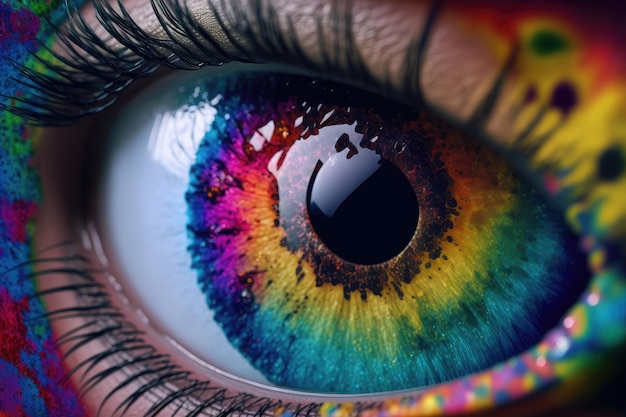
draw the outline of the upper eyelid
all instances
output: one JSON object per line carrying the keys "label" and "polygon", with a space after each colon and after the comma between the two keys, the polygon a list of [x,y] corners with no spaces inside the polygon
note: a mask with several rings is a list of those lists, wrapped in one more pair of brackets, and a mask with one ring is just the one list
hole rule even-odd
{"label": "upper eyelid", "polygon": [[[430,4],[416,2],[409,6],[404,4],[400,13],[381,7],[366,7],[368,0],[359,1],[321,0],[307,6],[305,1],[285,2],[282,9],[273,2],[250,0],[246,2],[155,0],[138,7],[111,6],[107,0],[91,0],[93,7],[86,17],[74,9],[56,39],[56,50],[50,51],[62,64],[51,64],[49,58],[42,61],[50,68],[47,74],[24,68],[34,95],[18,99],[24,103],[15,112],[39,124],[69,124],[86,115],[97,113],[113,104],[119,95],[134,79],[146,77],[162,67],[190,69],[232,61],[285,63],[309,70],[316,75],[353,84],[414,106],[430,109],[480,136],[483,121],[490,117],[493,106],[483,105],[499,94],[496,81],[508,71],[506,60],[512,62],[513,53],[501,63],[491,58],[484,46],[477,45],[474,39],[452,38],[456,50],[471,50],[479,67],[473,68],[477,77],[466,77],[454,68],[454,54],[443,51],[450,21],[440,23],[449,3],[437,0]],[[427,92],[439,91],[434,97],[434,103],[425,98],[423,86],[430,84],[433,77],[439,78],[442,62],[449,81],[456,85],[442,93],[441,88],[430,88]],[[479,123],[459,122],[483,109]],[[444,45],[430,46],[433,36],[440,38],[443,31]],[[489,88],[495,95],[489,98]],[[459,96],[464,103],[459,107]]]}

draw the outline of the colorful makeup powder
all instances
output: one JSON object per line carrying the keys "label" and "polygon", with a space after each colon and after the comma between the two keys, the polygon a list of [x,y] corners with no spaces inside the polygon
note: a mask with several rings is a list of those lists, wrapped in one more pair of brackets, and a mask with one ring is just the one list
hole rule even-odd
{"label": "colorful makeup powder", "polygon": [[[44,307],[40,299],[30,296],[36,291],[32,278],[30,227],[37,212],[39,197],[39,180],[32,167],[34,129],[27,127],[22,119],[2,109],[0,120],[0,330],[0,416],[52,416],[67,417],[84,415],[73,387],[69,384],[58,384],[65,373],[54,345],[51,329],[47,319],[43,319]],[[23,77],[15,63],[35,62],[28,52],[39,50],[41,39],[46,39],[51,30],[40,17],[40,13],[47,13],[51,6],[46,2],[1,2],[0,7],[0,87],[2,105],[10,107],[16,104],[16,100],[7,97],[21,97],[28,91],[15,81]]]}
{"label": "colorful makeup powder", "polygon": [[[558,215],[501,157],[451,128],[423,114],[346,86],[297,76],[254,72],[236,74],[207,82],[200,88],[220,98],[211,102],[217,113],[198,150],[188,191],[190,251],[201,288],[228,338],[257,369],[276,385],[319,392],[365,393],[406,389],[435,384],[477,371],[517,354],[537,342],[575,300],[589,277],[581,256],[574,255],[576,243]],[[381,196],[363,187],[383,162],[397,168],[409,182],[419,206],[417,228],[410,241],[387,260],[350,262],[333,252],[314,229],[309,216],[317,177],[329,172],[317,201],[327,200],[323,208],[328,213],[342,210],[345,197],[360,190],[373,202]],[[355,214],[366,236],[373,223],[385,221],[375,204],[351,207],[368,215]],[[372,173],[355,179],[356,166]],[[387,180],[403,183],[401,178],[389,176]],[[188,105],[200,105],[192,96]],[[351,236],[340,236],[349,244]],[[395,195],[384,197],[389,204]]]}

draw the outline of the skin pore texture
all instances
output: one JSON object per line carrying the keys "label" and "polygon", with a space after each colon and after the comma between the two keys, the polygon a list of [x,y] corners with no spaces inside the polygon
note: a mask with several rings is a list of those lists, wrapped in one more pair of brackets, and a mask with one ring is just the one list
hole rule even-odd
{"label": "skin pore texture", "polygon": [[[93,3],[88,0],[80,11],[86,23],[110,50],[131,58],[144,54],[137,67],[177,56],[191,57],[198,63],[211,60],[206,51],[216,51],[217,62],[231,57],[287,65],[363,88],[413,106],[421,106],[516,159],[517,164],[564,213],[567,223],[579,237],[593,277],[577,303],[534,348],[491,369],[423,390],[358,397],[342,397],[267,388],[207,368],[168,341],[138,306],[141,296],[126,287],[121,267],[102,247],[110,243],[85,212],[96,212],[85,173],[97,176],[98,145],[130,99],[176,69],[153,66],[154,75],[129,85],[112,108],[92,110],[84,99],[104,90],[105,83],[92,83],[67,100],[19,102],[37,91],[15,68],[32,68],[31,74],[49,74],[51,69],[24,54],[20,47],[35,51],[45,43],[67,64],[88,67],[97,61],[82,44],[71,50],[46,26],[44,16],[61,25],[63,5],[3,3],[2,52],[2,177],[0,230],[3,238],[0,255],[4,277],[0,284],[0,321],[8,336],[0,340],[0,417],[23,415],[77,416],[88,415],[182,415],[253,414],[290,416],[297,414],[348,415],[444,415],[450,413],[478,415],[538,415],[599,409],[599,414],[570,415],[616,415],[619,402],[605,397],[624,394],[624,370],[618,358],[626,344],[626,284],[624,280],[626,208],[626,34],[615,18],[624,7],[605,1],[588,8],[557,2],[548,7],[537,2],[442,2],[357,0],[350,2],[268,0],[279,30],[293,39],[300,55],[260,45],[244,33],[246,18],[255,23],[253,2],[183,1],[198,27],[192,33],[172,30],[172,22],[163,25],[164,4],[135,0],[123,2],[124,10],[141,30],[156,39],[174,40],[145,52],[111,36],[111,27],[103,26]],[[33,127],[21,115],[49,124],[65,124],[58,116],[83,112],[83,118],[63,127]],[[76,83],[75,79],[94,81],[88,73],[69,69],[74,78],[60,77],[59,85]],[[121,336],[125,342],[115,352],[98,358],[98,353],[109,352]],[[43,61],[61,63],[40,50]],[[337,16],[352,18],[349,23],[338,24]],[[102,330],[117,326],[118,334]]]}

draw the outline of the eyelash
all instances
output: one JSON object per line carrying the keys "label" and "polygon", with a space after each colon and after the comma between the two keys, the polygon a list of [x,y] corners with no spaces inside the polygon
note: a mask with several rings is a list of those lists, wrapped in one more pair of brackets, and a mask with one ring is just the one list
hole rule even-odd
{"label": "eyelash", "polygon": [[[32,297],[47,297],[55,294],[71,292],[75,295],[76,305],[48,311],[32,320],[62,320],[77,317],[88,318],[84,324],[61,335],[56,340],[57,346],[70,345],[62,359],[65,360],[78,349],[95,341],[103,342],[107,347],[83,361],[67,373],[59,383],[65,383],[82,368],[89,370],[106,361],[106,367],[78,383],[78,396],[83,396],[112,374],[124,373],[126,379],[118,383],[103,400],[98,411],[98,415],[109,400],[120,390],[137,381],[141,381],[138,387],[116,406],[111,415],[124,416],[136,401],[145,395],[158,395],[144,416],[156,416],[164,409],[173,405],[186,409],[188,416],[202,415],[206,410],[211,410],[211,414],[226,415],[237,413],[254,416],[263,416],[278,409],[289,410],[293,416],[318,415],[322,403],[287,403],[242,392],[232,392],[209,381],[199,381],[190,377],[191,373],[170,362],[169,355],[158,353],[157,349],[142,340],[143,333],[132,324],[124,319],[124,315],[110,300],[108,290],[96,280],[96,275],[104,272],[90,266],[87,259],[79,255],[51,258],[41,257],[30,262],[40,265],[42,269],[28,278],[45,279],[46,275],[60,273],[73,276],[73,284],[60,286],[35,293]],[[355,410],[364,410],[373,408],[375,403],[356,403]],[[69,266],[61,268],[45,268],[46,263],[61,262]],[[72,242],[63,242],[56,246],[71,248]],[[172,383],[177,389],[171,388]]]}
{"label": "eyelash", "polygon": [[[228,45],[236,52],[227,52],[213,36],[204,29],[180,0],[149,0],[161,26],[170,39],[155,38],[135,24],[122,6],[118,14],[106,0],[91,0],[94,8],[107,33],[123,46],[115,49],[102,41],[87,24],[77,9],[70,9],[63,29],[53,25],[57,34],[56,41],[64,49],[61,53],[43,45],[46,57],[32,53],[34,59],[46,68],[46,73],[23,66],[19,68],[25,79],[18,80],[28,91],[23,96],[11,98],[19,105],[10,110],[35,124],[44,125],[70,124],[87,115],[97,113],[113,104],[121,92],[136,79],[148,77],[161,67],[189,70],[198,69],[206,65],[221,65],[228,62],[261,63],[257,57],[275,62],[296,65],[324,77],[335,78],[338,71],[344,79],[357,80],[363,85],[383,93],[391,93],[391,86],[372,77],[357,51],[352,26],[351,2],[334,1],[331,13],[333,31],[325,31],[321,13],[316,18],[315,25],[321,50],[321,64],[308,57],[297,40],[296,30],[290,20],[287,34],[281,29],[276,10],[264,0],[253,0],[248,6],[233,2],[221,5],[225,10],[223,19],[215,5],[208,1],[209,12],[215,16],[219,29],[228,37]],[[432,26],[444,2],[436,1],[432,6],[423,30],[406,51],[401,100],[410,98],[412,105],[423,105],[419,76],[424,54]],[[175,35],[193,42],[195,50],[190,51]],[[231,30],[242,35],[247,45],[230,35]]]}

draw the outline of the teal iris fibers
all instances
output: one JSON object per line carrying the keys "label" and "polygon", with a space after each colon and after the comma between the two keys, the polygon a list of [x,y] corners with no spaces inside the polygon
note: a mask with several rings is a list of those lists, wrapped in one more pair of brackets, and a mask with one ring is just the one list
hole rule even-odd
{"label": "teal iris fibers", "polygon": [[[232,345],[271,382],[283,387],[318,392],[363,393],[401,390],[439,383],[487,368],[530,347],[553,326],[581,292],[588,276],[583,257],[577,255],[576,241],[559,218],[525,182],[515,180],[511,206],[474,237],[458,232],[454,224],[479,197],[488,202],[490,194],[500,191],[477,189],[462,195],[451,195],[453,182],[447,172],[460,167],[446,167],[444,154],[454,151],[471,158],[485,154],[475,145],[458,150],[463,144],[452,141],[437,123],[428,127],[412,124],[419,113],[341,84],[309,79],[302,75],[255,72],[230,74],[199,83],[200,90],[210,92],[208,99],[190,95],[189,106],[212,105],[216,114],[198,149],[187,192],[189,253],[208,305]],[[327,249],[312,230],[306,211],[306,190],[316,162],[339,157],[336,140],[345,133],[350,135],[353,150],[369,148],[401,165],[409,159],[404,171],[411,180],[420,204],[420,226],[408,248],[391,261],[378,265],[358,265],[347,263]],[[390,278],[379,286],[367,281],[381,272]],[[497,175],[485,185],[497,187]]]}
{"label": "teal iris fibers", "polygon": [[[356,394],[407,389],[440,383],[478,371],[520,353],[538,341],[542,334],[554,325],[567,307],[573,304],[584,283],[583,274],[575,272],[576,265],[585,271],[582,262],[569,263],[567,254],[577,253],[573,240],[568,244],[555,234],[560,227],[553,213],[526,212],[526,204],[521,204],[510,215],[518,220],[504,225],[496,232],[499,236],[490,250],[494,252],[510,253],[519,251],[519,241],[523,241],[529,233],[536,237],[534,246],[523,248],[530,260],[522,264],[518,259],[501,259],[491,262],[485,271],[473,271],[474,276],[463,285],[464,300],[443,309],[407,297],[401,301],[407,314],[401,314],[390,321],[372,319],[356,333],[351,322],[340,317],[324,318],[320,307],[320,317],[316,322],[314,314],[308,314],[305,324],[285,313],[284,305],[260,306],[248,324],[254,331],[229,325],[233,342],[269,380],[278,385],[317,392],[350,393]],[[380,339],[388,333],[394,334],[396,347],[401,346],[398,354],[386,355]],[[536,204],[536,212],[545,209],[538,196],[531,190],[520,190],[520,200]],[[418,309],[424,327],[417,333],[408,315]],[[217,306],[217,311],[225,312],[232,319],[232,311]],[[551,257],[553,262],[544,263],[531,261]],[[248,344],[264,346],[262,350],[252,350]],[[486,284],[483,290],[475,288],[477,282]],[[520,230],[519,222],[529,227],[526,231]],[[546,226],[553,230],[548,233],[540,228]],[[392,331],[384,332],[381,326],[387,326]],[[542,216],[546,222],[536,222]],[[390,297],[390,302],[401,302]]]}

